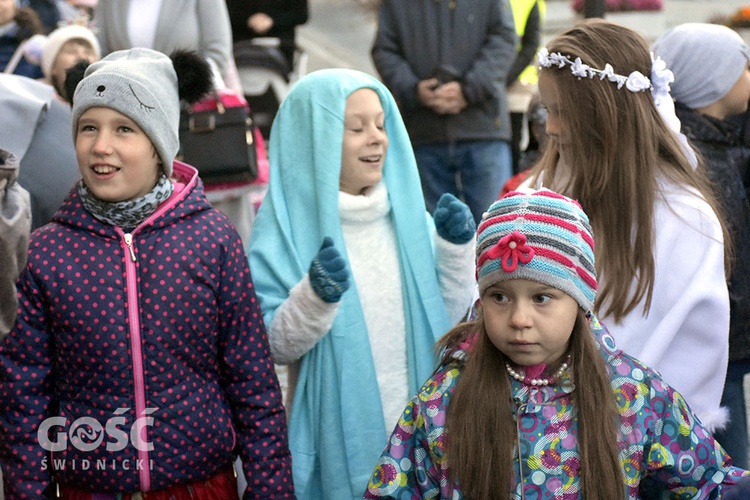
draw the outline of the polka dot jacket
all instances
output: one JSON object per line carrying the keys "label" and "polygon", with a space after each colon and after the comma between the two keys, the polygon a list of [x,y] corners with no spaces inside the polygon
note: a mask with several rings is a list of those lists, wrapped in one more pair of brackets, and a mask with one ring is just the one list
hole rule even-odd
{"label": "polka dot jacket", "polygon": [[263,322],[241,241],[226,217],[207,203],[196,170],[176,161],[174,171],[178,181],[174,194],[130,234],[101,222],[84,210],[74,188],[51,222],[31,235],[28,264],[18,283],[19,311],[16,327],[0,345],[0,456],[7,499],[40,498],[53,477],[59,482],[100,493],[157,490],[174,484],[206,479],[232,464],[237,454],[241,454],[248,483],[248,498],[294,498],[285,416],[278,383],[270,356]]}
{"label": "polka dot jacket", "polygon": [[[627,498],[675,498],[718,499],[727,486],[735,484],[745,471],[729,465],[729,457],[690,411],[681,395],[662,381],[658,374],[617,349],[610,334],[594,319],[591,323],[599,341],[600,349],[611,367],[611,383],[620,415],[620,459],[626,484]],[[449,480],[449,465],[445,455],[445,419],[452,395],[462,370],[465,351],[457,351],[453,361],[436,372],[407,406],[372,474],[365,497],[404,500],[428,498],[457,500],[463,498],[460,488]],[[572,500],[581,499],[578,471],[580,466],[577,448],[577,423],[570,397],[574,389],[569,368],[554,386],[532,387],[511,378],[511,386],[518,423],[520,458],[515,457],[522,476],[516,472],[516,485],[509,498]]]}

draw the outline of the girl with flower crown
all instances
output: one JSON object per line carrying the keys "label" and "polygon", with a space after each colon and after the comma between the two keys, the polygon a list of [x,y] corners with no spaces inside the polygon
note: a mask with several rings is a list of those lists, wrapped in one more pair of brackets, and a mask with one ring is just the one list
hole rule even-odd
{"label": "girl with flower crown", "polygon": [[539,95],[548,112],[547,128],[548,146],[527,182],[534,187],[544,186],[577,199],[589,215],[597,239],[597,268],[601,286],[593,309],[623,350],[658,370],[668,383],[680,391],[708,429],[720,429],[727,421],[727,412],[720,405],[728,360],[729,302],[725,270],[729,245],[721,209],[707,179],[702,163],[678,132],[680,127],[668,89],[673,76],[662,60],[651,56],[646,39],[631,29],[599,19],[588,19],[555,37],[540,53]]}
{"label": "girl with flower crown", "polygon": [[441,340],[442,360],[438,368],[406,407],[370,479],[364,498],[417,499],[595,499],[618,500],[647,498],[738,499],[749,492],[750,477],[746,471],[732,466],[730,459],[680,395],[654,371],[621,350],[592,311],[596,300],[597,278],[593,237],[589,220],[576,201],[545,189],[528,193],[511,192],[493,204],[485,214],[477,232],[476,271],[481,299],[478,320],[457,326]]}

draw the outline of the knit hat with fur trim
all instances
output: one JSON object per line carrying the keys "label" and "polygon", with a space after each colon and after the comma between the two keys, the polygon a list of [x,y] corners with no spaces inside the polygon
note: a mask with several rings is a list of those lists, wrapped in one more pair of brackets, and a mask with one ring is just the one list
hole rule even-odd
{"label": "knit hat with fur trim", "polygon": [[701,108],[710,105],[724,97],[736,83],[743,71],[747,70],[750,53],[747,46],[741,36],[731,28],[721,25],[705,23],[686,23],[671,28],[658,38],[652,48],[654,54],[661,57],[674,75],[674,81],[671,85],[671,94],[675,100],[693,109]]}
{"label": "knit hat with fur trim", "polygon": [[476,273],[481,297],[487,288],[498,282],[514,279],[527,279],[544,283],[563,291],[575,299],[586,312],[593,309],[597,285],[594,255],[594,242],[588,218],[576,201],[546,189],[526,193],[511,192],[492,204],[483,217],[477,233],[476,258]]}
{"label": "knit hat with fur trim", "polygon": [[89,44],[93,49],[96,61],[100,58],[100,46],[96,37],[90,29],[80,25],[73,24],[55,29],[47,38],[42,50],[41,59],[41,68],[45,77],[49,78],[55,61],[59,52],[65,43],[71,40],[82,40]]}

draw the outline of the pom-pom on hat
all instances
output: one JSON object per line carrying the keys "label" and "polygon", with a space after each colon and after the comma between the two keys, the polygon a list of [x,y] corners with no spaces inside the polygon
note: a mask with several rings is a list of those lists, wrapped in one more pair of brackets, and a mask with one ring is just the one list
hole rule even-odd
{"label": "pom-pom on hat", "polygon": [[92,47],[96,60],[101,57],[100,50],[100,46],[96,37],[92,31],[87,27],[75,24],[71,24],[57,29],[50,33],[43,47],[41,55],[41,68],[45,77],[49,78],[55,60],[63,45],[70,40],[82,40],[88,43]]}
{"label": "pom-pom on hat", "polygon": [[476,259],[476,273],[481,297],[487,288],[498,282],[514,279],[526,279],[541,282],[563,291],[575,299],[585,311],[592,311],[597,287],[594,253],[594,242],[588,218],[576,201],[546,189],[526,193],[511,192],[492,204],[483,217],[477,232]]}
{"label": "pom-pom on hat", "polygon": [[671,94],[676,100],[693,109],[705,107],[723,98],[736,83],[743,71],[747,70],[750,53],[742,37],[735,31],[727,26],[705,23],[686,23],[671,28],[658,38],[652,48],[653,52],[664,60],[674,75],[674,81],[671,85]]}

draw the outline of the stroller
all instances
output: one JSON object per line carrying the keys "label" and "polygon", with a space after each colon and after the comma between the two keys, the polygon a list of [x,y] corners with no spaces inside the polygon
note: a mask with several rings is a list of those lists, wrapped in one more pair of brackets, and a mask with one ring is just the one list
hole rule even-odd
{"label": "stroller", "polygon": [[247,101],[251,108],[253,121],[257,125],[266,141],[268,140],[272,123],[281,102],[286,96],[292,84],[298,79],[306,74],[308,56],[299,46],[295,47],[293,67],[289,67],[289,63],[280,50],[280,39],[271,37],[261,37],[234,43],[233,47],[239,80],[242,87]]}

